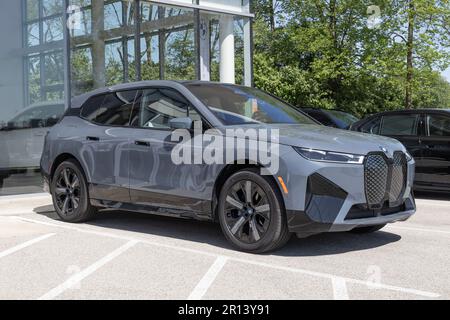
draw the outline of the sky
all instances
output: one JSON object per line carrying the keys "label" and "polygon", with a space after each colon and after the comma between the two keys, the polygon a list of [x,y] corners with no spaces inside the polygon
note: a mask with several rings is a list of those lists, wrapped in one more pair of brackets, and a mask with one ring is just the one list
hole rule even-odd
{"label": "sky", "polygon": [[445,71],[444,70],[443,76],[447,78],[446,79],[450,82],[450,68],[448,69]]}

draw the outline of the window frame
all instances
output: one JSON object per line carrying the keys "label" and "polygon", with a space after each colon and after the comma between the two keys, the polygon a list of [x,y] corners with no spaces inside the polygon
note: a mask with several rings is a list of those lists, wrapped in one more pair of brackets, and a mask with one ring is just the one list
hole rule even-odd
{"label": "window frame", "polygon": [[[188,102],[189,106],[187,110],[187,117],[189,117],[189,112],[190,108],[194,109],[197,113],[201,117],[203,124],[208,126],[208,128],[202,128],[206,130],[213,128],[213,127],[203,114],[199,110],[191,100],[185,95],[177,89],[169,86],[147,86],[149,87],[137,88],[132,88],[121,90],[117,90],[110,92],[105,92],[96,94],[89,97],[83,104],[80,108],[79,117],[84,120],[95,125],[103,127],[121,128],[140,129],[150,130],[169,131],[174,131],[177,129],[167,128],[162,128],[140,127],[135,127],[131,126],[131,116],[136,106],[136,100],[139,94],[136,94],[133,104],[132,111],[127,126],[113,125],[107,125],[95,122],[91,120],[87,119],[83,116],[83,110],[88,102],[93,99],[101,96],[105,97],[109,94],[115,94],[118,92],[132,91],[141,92],[151,89],[168,89],[174,91],[180,95]],[[104,97],[102,103],[103,105]]]}

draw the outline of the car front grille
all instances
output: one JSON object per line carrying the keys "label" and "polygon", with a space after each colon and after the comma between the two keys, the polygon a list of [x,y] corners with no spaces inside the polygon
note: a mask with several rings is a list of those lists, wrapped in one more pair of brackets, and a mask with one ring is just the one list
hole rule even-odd
{"label": "car front grille", "polygon": [[392,158],[388,158],[384,153],[376,153],[368,155],[365,162],[365,185],[367,202],[370,209],[381,209],[388,201],[390,207],[398,206],[402,200],[402,196],[406,188],[407,174],[407,164],[406,155],[402,152],[395,152]]}

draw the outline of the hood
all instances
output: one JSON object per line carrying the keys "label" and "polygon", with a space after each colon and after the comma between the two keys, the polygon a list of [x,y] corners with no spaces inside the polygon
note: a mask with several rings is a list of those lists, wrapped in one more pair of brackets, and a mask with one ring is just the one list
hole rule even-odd
{"label": "hood", "polygon": [[291,146],[347,153],[366,155],[371,152],[380,152],[382,148],[386,148],[391,153],[398,151],[406,151],[405,147],[397,140],[390,138],[381,136],[350,131],[317,125],[289,124],[277,124],[275,125],[256,125],[234,126],[227,127],[227,129],[232,128],[239,129],[279,129],[280,135],[280,144]]}

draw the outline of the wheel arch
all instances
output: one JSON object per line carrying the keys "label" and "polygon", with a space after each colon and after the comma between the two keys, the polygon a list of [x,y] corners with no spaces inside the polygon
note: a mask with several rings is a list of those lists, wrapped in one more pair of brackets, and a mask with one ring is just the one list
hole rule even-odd
{"label": "wheel arch", "polygon": [[[222,169],[217,178],[214,185],[213,191],[213,195],[211,204],[212,208],[212,218],[216,223],[218,220],[218,216],[217,212],[218,208],[218,201],[222,188],[225,183],[227,179],[237,172],[247,169],[261,169],[265,167],[260,164],[249,164],[248,161],[244,164],[239,164],[236,160],[236,162],[227,165]],[[279,184],[274,176],[268,174],[269,179],[271,179],[276,186],[275,191],[280,199],[283,210],[285,213],[285,203],[282,191]]]}
{"label": "wheel arch", "polygon": [[50,174],[50,181],[52,181],[57,168],[62,163],[68,160],[75,160],[82,170],[85,177],[86,178],[87,178],[86,173],[86,171],[84,167],[78,159],[73,154],[69,153],[62,153],[56,157],[52,164]]}

